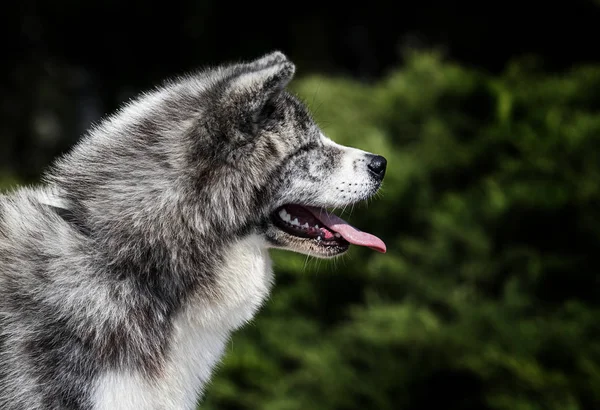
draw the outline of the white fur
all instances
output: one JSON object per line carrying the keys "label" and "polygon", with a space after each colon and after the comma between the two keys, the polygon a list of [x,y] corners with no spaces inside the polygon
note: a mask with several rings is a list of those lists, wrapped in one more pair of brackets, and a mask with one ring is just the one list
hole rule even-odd
{"label": "white fur", "polygon": [[[318,186],[313,180],[298,178],[292,180],[286,190],[285,198],[293,198],[296,193],[308,196],[315,192],[319,192],[318,201],[328,207],[345,207],[349,203],[357,202],[365,199],[372,194],[374,186],[376,185],[368,169],[369,153],[362,150],[338,144],[321,134],[321,140],[324,145],[333,147],[340,152],[341,162],[334,172],[325,179],[319,181]],[[316,175],[320,174],[319,163],[308,164],[316,168],[308,173]]]}
{"label": "white fur", "polygon": [[200,293],[175,320],[172,340],[166,364],[159,378],[151,379],[140,373],[132,373],[128,371],[107,373],[98,378],[93,396],[94,410],[131,410],[146,409],[150,410],[167,409],[180,410],[195,409],[198,400],[215,366],[220,359],[231,333],[252,319],[267,297],[272,286],[273,278],[271,263],[265,243],[261,237],[252,235],[234,244],[227,253],[226,264],[216,271],[215,292],[208,298]]}
{"label": "white fur", "polygon": [[[373,184],[372,178],[367,167],[369,153],[359,149],[338,144],[322,134],[321,139],[325,146],[332,146],[338,149],[343,153],[342,158],[342,162],[332,175],[327,180],[329,186],[325,188],[324,193],[332,193],[335,187],[342,187],[351,183],[362,188],[353,190],[349,189],[344,191],[351,200],[358,199],[363,199],[364,194],[362,187],[366,187]],[[335,200],[339,201],[340,193],[335,194]],[[324,200],[333,202],[334,198],[328,198]],[[348,203],[348,200],[343,200],[344,204]],[[351,197],[355,194],[355,198]]]}

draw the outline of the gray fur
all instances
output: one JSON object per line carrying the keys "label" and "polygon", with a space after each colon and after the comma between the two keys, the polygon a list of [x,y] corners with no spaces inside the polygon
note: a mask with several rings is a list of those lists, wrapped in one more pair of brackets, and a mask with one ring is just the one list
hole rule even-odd
{"label": "gray fur", "polygon": [[[331,250],[330,254],[317,254],[314,247],[274,227],[270,214],[285,202],[327,207],[357,202],[374,194],[382,181],[366,177],[353,198],[339,194],[342,179],[325,199],[318,188],[344,160],[344,152],[327,142],[302,103],[284,89],[294,75],[295,66],[279,51],[253,61],[221,66],[176,79],[136,99],[92,129],[69,153],[55,162],[39,186],[21,188],[0,198],[0,409],[7,410],[93,409],[96,380],[107,371],[136,372],[148,380],[161,380],[172,338],[174,318],[189,306],[200,302],[218,305],[229,296],[217,288],[219,267],[230,259],[231,244],[253,235],[264,239],[265,247],[280,247],[325,258],[342,252],[346,249]],[[364,160],[354,158],[353,167],[364,173]]]}

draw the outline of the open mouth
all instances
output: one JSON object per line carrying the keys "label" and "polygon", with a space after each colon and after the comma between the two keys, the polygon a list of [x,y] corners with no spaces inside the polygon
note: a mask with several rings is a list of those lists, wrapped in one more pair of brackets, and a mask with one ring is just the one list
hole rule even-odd
{"label": "open mouth", "polygon": [[273,213],[272,218],[275,225],[288,234],[298,238],[302,238],[321,248],[336,248],[340,253],[348,249],[350,244],[368,247],[382,253],[386,253],[386,245],[382,240],[375,236],[357,229],[336,215],[327,211],[323,208],[319,208],[292,204],[287,204],[279,208]]}

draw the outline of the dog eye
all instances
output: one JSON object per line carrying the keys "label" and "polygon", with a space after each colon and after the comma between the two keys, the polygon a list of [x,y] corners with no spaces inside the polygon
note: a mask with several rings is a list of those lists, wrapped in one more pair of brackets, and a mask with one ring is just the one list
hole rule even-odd
{"label": "dog eye", "polygon": [[264,120],[265,120],[271,117],[274,113],[276,109],[275,105],[271,103],[267,103],[262,109],[260,113],[260,118]]}
{"label": "dog eye", "polygon": [[301,155],[312,150],[319,148],[319,145],[315,143],[311,143],[304,145],[291,154],[291,156],[296,156]]}

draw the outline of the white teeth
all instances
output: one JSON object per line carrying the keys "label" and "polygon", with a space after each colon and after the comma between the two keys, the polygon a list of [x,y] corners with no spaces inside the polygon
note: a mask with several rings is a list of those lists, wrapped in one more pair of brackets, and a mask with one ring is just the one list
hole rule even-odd
{"label": "white teeth", "polygon": [[[307,222],[302,225],[299,221],[297,217],[294,217],[287,212],[286,209],[281,209],[278,214],[281,219],[286,222],[292,225],[305,229],[310,229],[311,227]],[[311,228],[313,228],[318,230],[319,229],[319,225],[318,224]]]}
{"label": "white teeth", "polygon": [[285,221],[288,222],[289,222],[291,218],[290,216],[285,209],[282,209],[279,213],[280,218]]}
{"label": "white teeth", "polygon": [[337,238],[341,238],[341,235],[339,233],[335,233],[334,236]]}

